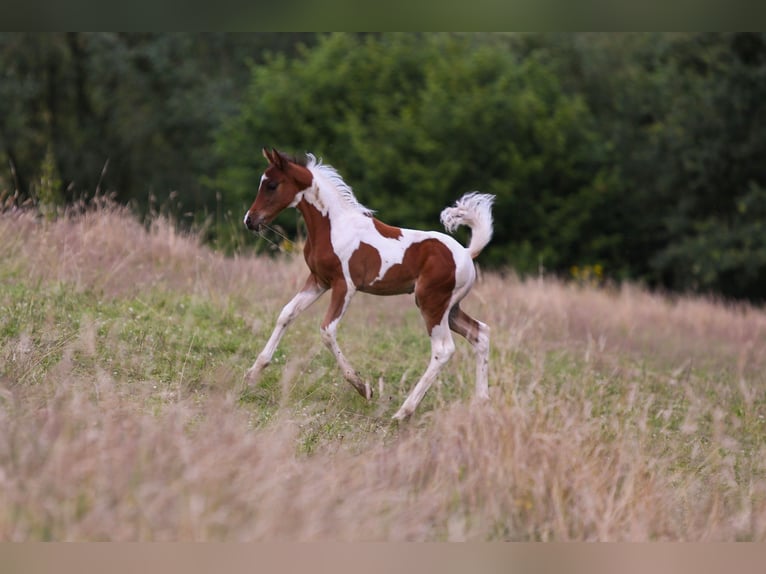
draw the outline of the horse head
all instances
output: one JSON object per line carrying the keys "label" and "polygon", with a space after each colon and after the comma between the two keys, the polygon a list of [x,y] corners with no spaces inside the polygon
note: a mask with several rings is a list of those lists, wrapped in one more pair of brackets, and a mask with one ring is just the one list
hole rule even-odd
{"label": "horse head", "polygon": [[311,186],[313,179],[311,172],[303,165],[274,149],[270,151],[264,147],[262,151],[269,164],[262,177],[255,200],[245,215],[244,222],[248,229],[258,231],[263,224],[268,224],[282,211],[288,207],[294,207],[300,200],[302,192]]}

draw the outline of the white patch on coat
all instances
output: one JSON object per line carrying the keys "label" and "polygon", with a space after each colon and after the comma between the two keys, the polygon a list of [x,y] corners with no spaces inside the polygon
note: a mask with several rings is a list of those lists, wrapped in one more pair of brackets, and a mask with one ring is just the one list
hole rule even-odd
{"label": "white patch on coat", "polygon": [[347,185],[333,168],[316,161],[311,155],[307,166],[313,177],[312,186],[303,192],[303,198],[331,221],[331,241],[334,251],[340,259],[344,276],[348,285],[352,285],[349,267],[349,260],[362,242],[370,245],[380,253],[381,265],[378,275],[372,283],[383,279],[388,270],[395,265],[402,263],[406,250],[414,244],[429,239],[436,239],[447,247],[452,254],[456,267],[456,291],[465,294],[472,284],[475,277],[475,270],[469,252],[453,238],[440,232],[401,229],[402,235],[396,238],[385,237],[376,230],[372,216],[372,211],[360,204],[353,194],[351,187]]}

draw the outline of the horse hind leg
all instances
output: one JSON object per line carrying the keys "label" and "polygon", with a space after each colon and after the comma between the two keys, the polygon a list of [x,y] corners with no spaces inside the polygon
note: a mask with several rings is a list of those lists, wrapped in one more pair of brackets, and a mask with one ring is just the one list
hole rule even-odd
{"label": "horse hind leg", "polygon": [[411,416],[432,384],[436,380],[444,365],[449,361],[455,350],[454,342],[448,326],[447,314],[445,313],[443,320],[431,329],[431,357],[428,367],[416,385],[409,394],[400,408],[392,418],[402,420]]}
{"label": "horse hind leg", "polygon": [[431,357],[428,367],[393,418],[398,420],[402,420],[410,416],[415,410],[427,391],[436,379],[443,367],[451,357],[456,349],[449,327],[448,311],[454,294],[452,290],[439,289],[441,278],[437,275],[427,280],[418,281],[415,288],[416,302],[419,306],[431,339]]}
{"label": "horse hind leg", "polygon": [[468,340],[474,348],[476,359],[476,370],[475,393],[477,399],[485,400],[489,398],[488,389],[488,375],[490,330],[487,325],[473,318],[466,313],[456,304],[449,313],[449,325],[451,329]]}

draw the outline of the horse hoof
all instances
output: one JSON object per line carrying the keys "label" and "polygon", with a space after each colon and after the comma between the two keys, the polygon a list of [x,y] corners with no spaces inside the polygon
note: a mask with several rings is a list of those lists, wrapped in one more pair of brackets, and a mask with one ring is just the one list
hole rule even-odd
{"label": "horse hoof", "polygon": [[371,387],[368,383],[363,383],[352,383],[355,389],[362,397],[369,401],[373,398],[374,393]]}
{"label": "horse hoof", "polygon": [[246,383],[250,385],[256,382],[260,373],[262,369],[257,369],[253,367],[248,369],[245,374],[243,378]]}
{"label": "horse hoof", "polygon": [[264,361],[259,358],[253,365],[252,367],[247,370],[244,376],[244,380],[249,384],[252,384],[256,382],[260,375],[269,365],[271,361]]}

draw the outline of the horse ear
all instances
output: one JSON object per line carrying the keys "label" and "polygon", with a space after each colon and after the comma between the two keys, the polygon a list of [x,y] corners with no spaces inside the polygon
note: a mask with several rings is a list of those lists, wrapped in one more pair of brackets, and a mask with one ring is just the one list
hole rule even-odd
{"label": "horse ear", "polygon": [[271,163],[273,164],[272,158],[270,156],[268,149],[265,147],[262,148],[262,153],[265,158]]}
{"label": "horse ear", "polygon": [[272,148],[271,157],[272,158],[271,163],[275,166],[279,168],[280,170],[284,171],[286,167],[284,157],[275,149],[277,148]]}

